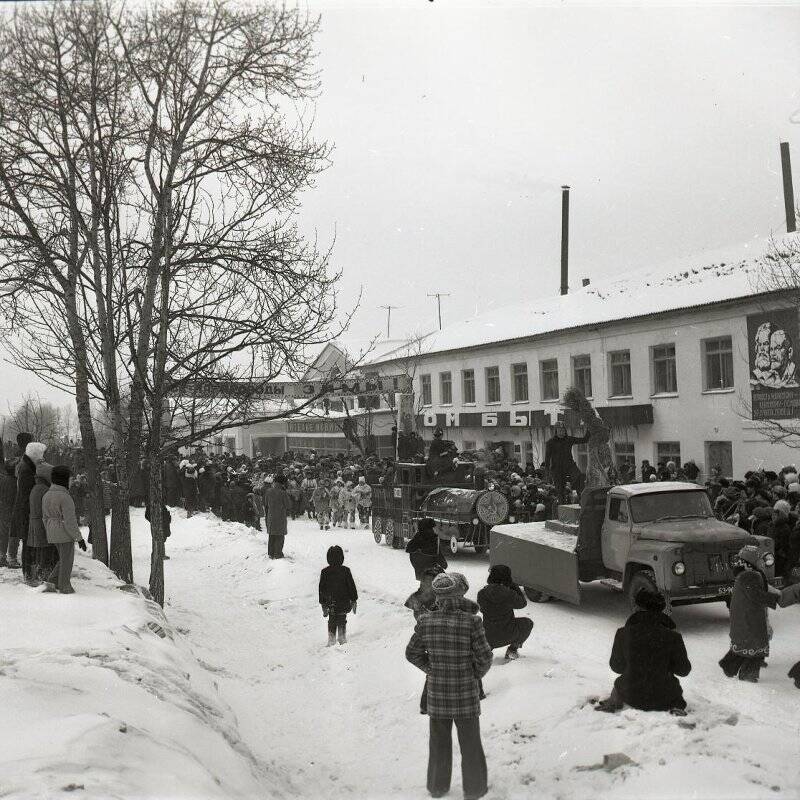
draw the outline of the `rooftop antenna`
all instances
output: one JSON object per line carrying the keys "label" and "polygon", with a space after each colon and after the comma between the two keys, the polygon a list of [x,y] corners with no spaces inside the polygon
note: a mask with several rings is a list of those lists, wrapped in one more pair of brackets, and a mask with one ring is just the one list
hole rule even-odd
{"label": "rooftop antenna", "polygon": [[442,328],[441,303],[441,298],[444,297],[450,296],[449,293],[430,293],[426,295],[429,297],[435,297],[437,301],[438,319],[438,325],[440,331]]}
{"label": "rooftop antenna", "polygon": [[398,309],[403,307],[398,306],[388,305],[383,305],[379,307],[387,310],[387,339],[390,339],[390,333],[391,313],[392,309]]}

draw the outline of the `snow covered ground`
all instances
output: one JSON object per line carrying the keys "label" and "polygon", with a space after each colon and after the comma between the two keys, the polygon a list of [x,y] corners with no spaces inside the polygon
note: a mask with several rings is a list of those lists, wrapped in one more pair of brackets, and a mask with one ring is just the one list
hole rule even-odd
{"label": "snow covered ground", "polygon": [[[375,544],[369,531],[322,531],[310,520],[291,521],[283,562],[267,559],[265,535],[201,514],[188,520],[175,510],[166,571],[168,624],[152,616],[140,598],[121,592],[97,564],[79,557],[75,596],[40,595],[1,576],[0,601],[6,615],[0,659],[0,797],[50,797],[69,784],[83,785],[78,796],[156,798],[187,797],[426,798],[427,719],[417,712],[423,676],[404,660],[404,647],[413,629],[413,616],[402,604],[415,585],[406,554]],[[758,686],[725,679],[715,663],[727,648],[727,611],[721,605],[676,608],[675,617],[685,637],[694,672],[683,683],[691,712],[686,719],[628,710],[619,715],[597,714],[588,700],[608,692],[613,678],[607,665],[614,630],[626,619],[624,598],[603,586],[590,586],[580,608],[558,603],[530,605],[523,611],[535,620],[534,631],[519,661],[504,665],[500,649],[486,680],[481,722],[490,775],[490,798],[800,798],[800,695],[785,674],[800,654],[800,612],[796,607],[773,613],[773,654]],[[326,649],[326,626],[317,601],[317,578],[332,542],[342,545],[360,591],[358,614],[348,619],[349,644]],[[451,559],[451,568],[467,574],[473,599],[486,578],[488,557],[465,552]],[[140,511],[133,512],[136,579],[146,584],[150,538]],[[603,770],[603,756],[623,752],[634,764]],[[460,777],[456,766],[451,796],[460,797]],[[149,621],[168,634],[162,639],[146,625]]]}

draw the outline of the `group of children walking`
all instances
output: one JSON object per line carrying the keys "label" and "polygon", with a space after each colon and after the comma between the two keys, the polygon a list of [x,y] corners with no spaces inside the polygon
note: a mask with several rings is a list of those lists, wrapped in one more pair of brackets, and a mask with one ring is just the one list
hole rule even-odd
{"label": "group of children walking", "polygon": [[311,495],[311,500],[320,530],[328,530],[332,527],[357,528],[355,518],[358,512],[359,523],[363,529],[368,529],[372,502],[372,489],[362,475],[354,487],[351,481],[345,482],[339,479],[332,483],[327,479],[321,478]]}

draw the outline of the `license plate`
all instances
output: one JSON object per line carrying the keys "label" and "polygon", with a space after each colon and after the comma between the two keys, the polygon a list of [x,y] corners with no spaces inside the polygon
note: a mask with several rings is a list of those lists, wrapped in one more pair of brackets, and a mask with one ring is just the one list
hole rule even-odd
{"label": "license plate", "polygon": [[708,564],[710,572],[716,575],[725,574],[726,568],[724,563],[720,555],[710,555],[708,558]]}

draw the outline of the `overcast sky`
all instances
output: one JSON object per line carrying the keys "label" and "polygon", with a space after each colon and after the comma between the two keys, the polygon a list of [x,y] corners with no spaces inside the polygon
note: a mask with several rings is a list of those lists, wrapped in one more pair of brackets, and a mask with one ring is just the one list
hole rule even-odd
{"label": "overcast sky", "polygon": [[[585,276],[593,279],[784,230],[778,142],[784,138],[793,146],[796,192],[800,197],[800,7],[687,7],[661,8],[537,7],[520,4],[407,1],[383,4],[311,2],[310,11],[322,14],[322,30],[317,42],[323,89],[316,110],[315,136],[334,143],[333,165],[304,197],[301,225],[327,245],[335,235],[334,264],[344,272],[340,299],[346,308],[364,290],[350,336],[363,340],[385,328],[384,304],[403,306],[392,313],[392,337],[435,326],[436,303],[426,293],[450,293],[442,301],[445,324],[521,297],[559,292],[560,185],[571,184],[570,284]],[[29,388],[51,398],[56,394],[25,374],[6,368],[0,391],[0,410]]]}

